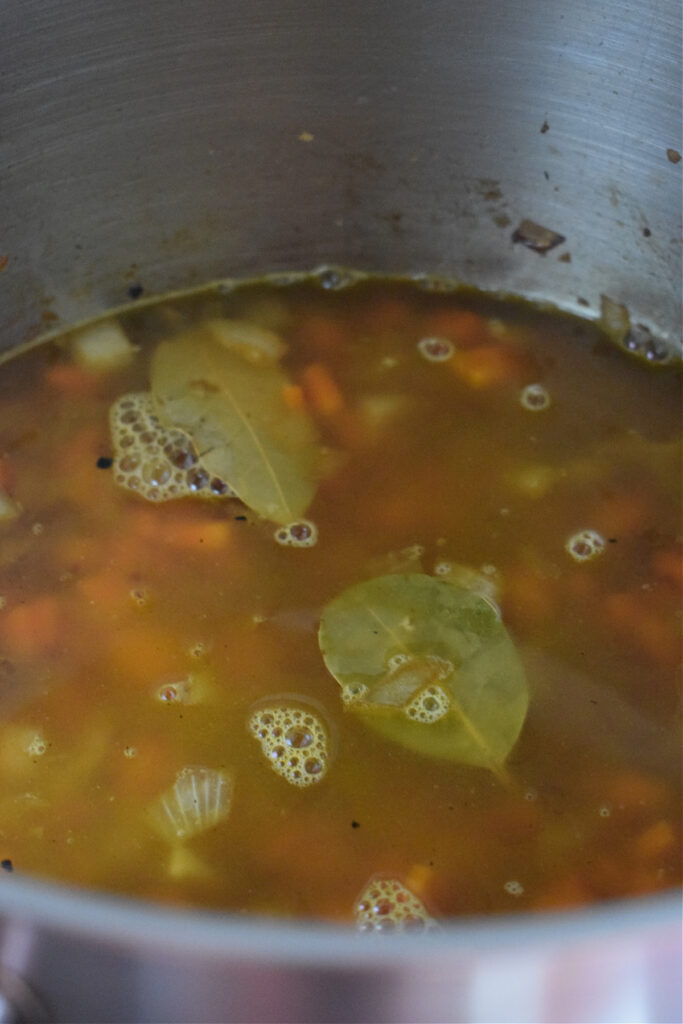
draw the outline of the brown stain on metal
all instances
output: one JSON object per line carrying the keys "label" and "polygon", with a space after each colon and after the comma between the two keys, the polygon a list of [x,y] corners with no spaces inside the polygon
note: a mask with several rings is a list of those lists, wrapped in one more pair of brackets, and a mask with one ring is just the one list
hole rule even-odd
{"label": "brown stain on metal", "polygon": [[547,120],[544,119],[544,121],[541,127],[540,132],[542,134],[544,134],[549,130],[550,126]]}
{"label": "brown stain on metal", "polygon": [[7,267],[9,260],[9,255],[0,255],[0,273]]}
{"label": "brown stain on metal", "polygon": [[667,154],[667,158],[672,164],[676,164],[681,161],[682,157],[680,152],[672,148],[667,148],[666,152]]}

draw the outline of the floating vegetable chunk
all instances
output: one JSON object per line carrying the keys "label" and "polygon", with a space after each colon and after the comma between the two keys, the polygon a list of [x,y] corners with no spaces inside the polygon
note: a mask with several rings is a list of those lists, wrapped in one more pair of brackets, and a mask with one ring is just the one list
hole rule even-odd
{"label": "floating vegetable chunk", "polygon": [[191,496],[206,498],[235,496],[225,480],[211,475],[203,464],[192,438],[181,429],[163,427],[155,414],[153,399],[150,393],[140,392],[122,395],[110,408],[110,428],[114,452],[114,477],[119,485],[140,495],[150,501],[159,502]]}
{"label": "floating vegetable chunk", "polygon": [[231,807],[233,791],[232,775],[208,768],[188,766],[179,773],[173,786],[163,793],[151,807],[150,817],[158,832],[171,843],[188,839],[213,827],[228,817]]}
{"label": "floating vegetable chunk", "polygon": [[290,381],[277,364],[268,358],[244,358],[244,338],[234,345],[229,344],[230,331],[223,321],[210,321],[176,339],[160,344],[152,358],[151,384],[159,418],[166,427],[176,427],[190,434],[202,454],[203,463],[210,475],[230,482],[238,496],[258,514],[279,524],[286,525],[302,517],[315,494],[319,459],[319,446],[314,429],[304,410],[291,408],[284,397]]}
{"label": "floating vegetable chunk", "polygon": [[297,787],[306,787],[322,780],[327,771],[329,759],[329,744],[327,730],[317,714],[311,709],[284,702],[261,707],[253,713],[248,722],[249,731],[260,741],[262,750],[275,772],[280,775],[288,782]]}
{"label": "floating vegetable chunk", "polygon": [[356,929],[363,932],[396,932],[432,930],[439,927],[419,899],[397,879],[389,878],[372,879],[360,895],[355,906]]}
{"label": "floating vegetable chunk", "polygon": [[421,754],[486,767],[498,773],[520,732],[526,714],[528,695],[524,670],[513,644],[495,609],[487,600],[472,591],[423,574],[391,575],[366,581],[348,589],[326,607],[321,620],[319,642],[327,668],[341,685],[344,703],[380,734]]}

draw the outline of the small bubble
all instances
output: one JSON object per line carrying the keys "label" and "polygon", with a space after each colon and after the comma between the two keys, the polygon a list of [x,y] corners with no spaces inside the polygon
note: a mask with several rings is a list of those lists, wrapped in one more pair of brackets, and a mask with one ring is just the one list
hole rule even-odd
{"label": "small bubble", "polygon": [[299,728],[296,726],[292,726],[285,735],[285,742],[290,746],[299,749],[310,746],[313,741],[313,735],[306,729]]}
{"label": "small bubble", "polygon": [[551,399],[549,393],[541,384],[534,383],[526,386],[520,394],[520,401],[523,407],[530,411],[541,411],[548,408],[551,404]]}
{"label": "small bubble", "polygon": [[175,687],[170,684],[159,689],[157,693],[158,699],[165,703],[173,703],[178,701],[178,693]]}
{"label": "small bubble", "polygon": [[35,736],[25,749],[30,756],[36,757],[40,757],[44,755],[48,746],[40,736]]}
{"label": "small bubble", "polygon": [[199,659],[205,656],[207,652],[207,645],[200,641],[192,645],[189,649],[189,653],[191,657]]}
{"label": "small bubble", "polygon": [[506,892],[510,895],[517,897],[521,896],[524,892],[524,888],[520,882],[516,880],[510,880],[505,883],[503,887]]}
{"label": "small bubble", "polygon": [[137,748],[133,746],[127,746],[123,748],[123,754],[127,759],[131,759],[137,756],[138,752]]}
{"label": "small bubble", "polygon": [[44,531],[44,525],[40,522],[35,522],[31,528],[33,535],[37,536],[41,535]]}
{"label": "small bubble", "polygon": [[452,564],[449,562],[440,562],[435,564],[434,569],[434,574],[438,576],[444,576],[450,574],[452,570]]}
{"label": "small bubble", "polygon": [[580,562],[589,560],[599,555],[603,552],[605,546],[605,542],[601,535],[593,530],[583,530],[569,538],[565,545],[565,549],[575,560]]}
{"label": "small bubble", "polygon": [[599,816],[605,818],[610,817],[611,813],[611,808],[608,804],[603,804],[599,809]]}
{"label": "small bubble", "polygon": [[199,469],[188,472],[187,477],[187,483],[191,491],[195,492],[203,489],[209,484],[210,480],[209,474],[204,469]]}
{"label": "small bubble", "polygon": [[127,455],[122,458],[119,463],[119,468],[125,473],[130,473],[135,471],[140,466],[140,460],[138,456],[134,454]]}
{"label": "small bubble", "polygon": [[283,527],[278,528],[274,535],[277,542],[285,546],[304,548],[311,547],[317,543],[318,535],[317,527],[311,521],[302,519],[294,522]]}
{"label": "small bubble", "polygon": [[537,800],[538,794],[536,790],[532,788],[530,788],[525,791],[524,798],[529,802],[533,802]]}
{"label": "small bubble", "polygon": [[170,442],[164,449],[169,456],[170,461],[177,469],[189,469],[196,465],[197,459],[193,452],[186,448],[175,448]]}
{"label": "small bubble", "polygon": [[433,362],[441,362],[446,361],[452,357],[455,348],[452,342],[448,339],[436,337],[425,337],[418,342],[417,347],[419,351],[426,360]]}
{"label": "small bubble", "polygon": [[354,281],[354,275],[339,268],[331,267],[320,268],[317,275],[320,285],[327,290],[338,290],[349,286]]}

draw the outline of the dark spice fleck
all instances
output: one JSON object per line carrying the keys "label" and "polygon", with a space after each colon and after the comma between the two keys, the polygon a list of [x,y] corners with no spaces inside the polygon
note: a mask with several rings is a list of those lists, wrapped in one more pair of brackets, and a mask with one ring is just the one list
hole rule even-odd
{"label": "dark spice fleck", "polygon": [[608,539],[608,543],[615,544],[613,543],[617,543],[617,538],[613,537],[609,538]]}
{"label": "dark spice fleck", "polygon": [[131,285],[128,289],[128,294],[131,299],[135,300],[141,297],[144,291],[144,289],[142,285],[138,283]]}
{"label": "dark spice fleck", "polygon": [[235,521],[247,521],[247,516],[245,515],[237,515],[234,517]]}
{"label": "dark spice fleck", "polygon": [[97,468],[102,469],[109,469],[113,464],[113,458],[104,456],[98,458],[96,464]]}
{"label": "dark spice fleck", "polygon": [[7,858],[0,861],[0,867],[5,871],[10,873],[14,870],[12,860]]}
{"label": "dark spice fleck", "polygon": [[647,238],[651,237],[652,232],[651,231],[648,227],[643,227],[642,232],[643,236]]}
{"label": "dark spice fleck", "polygon": [[547,120],[544,120],[544,121],[540,130],[540,134],[544,134],[549,130],[550,126]]}
{"label": "dark spice fleck", "polygon": [[352,820],[351,825],[352,829],[356,829],[360,827],[360,823],[356,820]]}

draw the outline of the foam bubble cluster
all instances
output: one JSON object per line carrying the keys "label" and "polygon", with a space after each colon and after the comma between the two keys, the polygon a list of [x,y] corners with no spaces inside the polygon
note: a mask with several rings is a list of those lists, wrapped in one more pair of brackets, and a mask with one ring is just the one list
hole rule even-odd
{"label": "foam bubble cluster", "polygon": [[124,394],[114,402],[110,410],[110,428],[114,453],[114,477],[117,484],[140,495],[150,501],[160,502],[186,497],[223,498],[236,496],[227,482],[210,474],[203,465],[192,438],[180,428],[165,428],[155,414],[152,394],[147,392]]}
{"label": "foam bubble cluster", "polygon": [[441,719],[449,711],[451,704],[449,696],[442,687],[434,685],[426,688],[415,695],[404,707],[404,711],[407,717],[414,721],[426,724],[431,724]]}
{"label": "foam bubble cluster", "polygon": [[188,766],[179,772],[174,785],[164,792],[150,808],[150,816],[158,832],[166,839],[172,842],[188,839],[213,827],[228,817],[231,808],[233,791],[233,777],[225,772],[199,766]]}
{"label": "foam bubble cluster", "polygon": [[372,879],[360,895],[355,905],[355,914],[356,928],[362,932],[378,932],[382,933],[431,930],[439,926],[427,911],[422,902],[396,878]]}
{"label": "foam bubble cluster", "polygon": [[551,398],[549,393],[543,385],[537,383],[533,383],[526,386],[520,393],[520,401],[522,406],[529,411],[541,411],[547,409],[551,404]]}
{"label": "foam bubble cluster", "polygon": [[344,704],[352,704],[362,700],[368,694],[369,688],[364,682],[357,684],[347,684],[342,687],[341,697]]}
{"label": "foam bubble cluster", "polygon": [[311,521],[302,519],[278,528],[274,535],[277,542],[284,546],[298,547],[300,548],[313,546],[317,543],[318,533],[317,527]]}
{"label": "foam bubble cluster", "polygon": [[449,339],[438,337],[424,337],[418,342],[417,347],[421,355],[430,362],[441,362],[446,361],[451,358],[455,349],[454,345]]}
{"label": "foam bubble cluster", "polygon": [[573,559],[580,562],[591,560],[599,555],[603,552],[605,546],[605,542],[601,535],[595,531],[590,529],[581,531],[569,538],[564,547]]}
{"label": "foam bubble cluster", "polygon": [[248,722],[248,729],[260,743],[263,752],[274,771],[292,785],[299,787],[306,787],[321,781],[327,771],[329,760],[329,742],[326,728],[317,714],[311,708],[294,705],[285,701],[261,707],[252,714]]}

